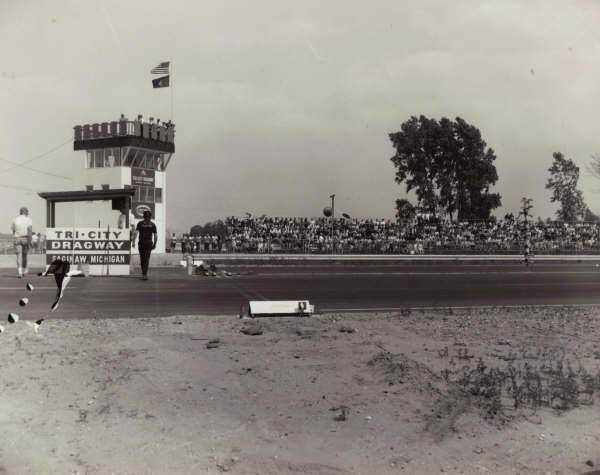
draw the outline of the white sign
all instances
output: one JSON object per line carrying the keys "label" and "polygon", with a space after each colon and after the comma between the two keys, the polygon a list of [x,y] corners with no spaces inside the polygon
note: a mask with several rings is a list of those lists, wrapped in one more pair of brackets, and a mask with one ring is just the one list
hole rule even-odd
{"label": "white sign", "polygon": [[131,252],[130,229],[107,228],[48,228],[46,234],[46,261],[48,265],[53,261],[58,259],[70,262],[75,267],[89,266],[89,274],[94,275],[128,275],[130,271]]}

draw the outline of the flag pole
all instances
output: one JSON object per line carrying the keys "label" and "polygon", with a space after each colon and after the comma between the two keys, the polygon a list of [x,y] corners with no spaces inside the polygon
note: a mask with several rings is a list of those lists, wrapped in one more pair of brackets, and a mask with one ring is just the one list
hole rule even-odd
{"label": "flag pole", "polygon": [[170,118],[171,122],[174,122],[173,113],[173,90],[174,82],[173,84],[174,71],[173,62],[171,59],[170,64],[171,68],[170,75],[170,80],[169,84],[170,90]]}

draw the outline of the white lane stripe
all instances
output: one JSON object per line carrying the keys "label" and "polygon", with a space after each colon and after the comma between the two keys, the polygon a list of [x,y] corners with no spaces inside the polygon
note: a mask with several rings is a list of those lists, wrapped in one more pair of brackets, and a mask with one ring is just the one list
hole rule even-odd
{"label": "white lane stripe", "polygon": [[264,301],[269,300],[260,293],[259,292],[243,288],[233,282],[227,282],[232,286],[243,296],[249,300],[255,300],[259,299]]}
{"label": "white lane stripe", "polygon": [[235,283],[231,283],[233,284],[232,287],[241,295],[245,298],[249,300],[254,300],[254,297],[248,293],[247,292],[247,291],[236,284]]}
{"label": "white lane stripe", "polygon": [[[584,281],[576,282],[562,281],[560,282],[535,282],[513,283],[491,283],[487,282],[479,283],[468,282],[460,288],[483,288],[532,287],[544,287],[559,288],[591,285],[598,286],[600,281]],[[95,295],[110,294],[145,293],[156,292],[155,288],[139,289],[132,289],[113,288],[109,289],[85,289],[85,293]],[[232,287],[242,296],[250,300],[270,300],[260,293],[255,291],[236,287]],[[172,288],[166,289],[161,287],[157,290],[161,292],[169,292],[173,294],[182,293],[195,293],[202,290],[197,288]],[[415,287],[404,287],[393,288],[397,291],[415,290]],[[69,289],[81,289],[76,287],[72,287]],[[436,291],[440,289],[433,289],[432,293]]]}
{"label": "white lane stripe", "polygon": [[[380,262],[374,261],[370,263],[361,262],[325,263],[318,262],[298,263],[287,262],[276,264],[265,262],[234,264],[225,261],[221,262],[217,265],[229,268],[277,268],[286,267],[284,268],[330,267],[334,266],[347,267],[381,266],[398,267],[423,267],[446,266],[470,268],[492,267],[501,268],[524,266],[523,258],[509,262],[501,261],[484,261],[475,263],[467,261],[447,262]],[[539,267],[561,267],[574,266],[581,267],[594,265],[595,261],[600,261],[600,255],[593,260],[588,260],[572,262],[571,261],[541,262],[530,261],[531,265]],[[173,266],[167,266],[163,268],[173,268]]]}
{"label": "white lane stripe", "polygon": [[316,313],[371,312],[390,312],[406,310],[428,310],[451,309],[481,309],[522,308],[535,308],[546,307],[550,308],[563,307],[600,307],[600,300],[598,303],[546,304],[526,304],[504,305],[500,304],[496,305],[483,305],[461,306],[444,305],[442,304],[435,306],[411,306],[399,307],[345,308],[322,308],[317,304]]}
{"label": "white lane stripe", "polygon": [[261,299],[264,301],[268,300],[265,296],[260,293],[256,291],[251,291],[252,293],[256,295]]}
{"label": "white lane stripe", "polygon": [[429,275],[433,276],[460,275],[528,275],[542,275],[546,274],[573,275],[581,274],[584,275],[598,275],[600,278],[600,271],[524,271],[494,271],[450,272],[400,272],[396,271],[388,272],[295,272],[265,273],[259,272],[255,274],[247,276],[239,276],[242,277],[255,277],[259,276],[276,277],[284,277],[289,276],[293,277],[320,276],[376,276]]}
{"label": "white lane stripe", "polygon": [[515,286],[519,287],[532,286],[562,286],[591,285],[599,285],[600,281],[577,281],[573,282],[565,281],[559,282],[543,282],[535,283],[537,282],[525,283],[503,283],[497,284],[491,283],[476,284],[478,283],[469,283],[469,285],[483,285],[491,287],[506,287]]}

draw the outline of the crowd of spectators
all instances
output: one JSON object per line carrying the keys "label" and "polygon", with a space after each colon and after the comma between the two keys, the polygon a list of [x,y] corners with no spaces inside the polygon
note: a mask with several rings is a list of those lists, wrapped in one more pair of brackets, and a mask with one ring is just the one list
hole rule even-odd
{"label": "crowd of spectators", "polygon": [[273,217],[238,217],[230,217],[224,220],[224,232],[220,235],[173,237],[171,247],[172,251],[195,252],[272,253],[321,253],[360,254],[429,254],[462,253],[508,254],[521,253],[527,241],[535,254],[584,253],[600,252],[600,223],[566,223],[551,221],[528,221],[507,219],[485,222],[454,222],[432,219],[417,219],[409,223],[400,223],[394,220],[384,219],[305,218]]}
{"label": "crowd of spectators", "polygon": [[170,246],[171,252],[175,252],[180,251],[184,253],[196,253],[219,252],[226,251],[223,247],[223,241],[221,236],[213,235],[206,235],[202,236],[198,235],[191,235],[187,234],[180,237],[173,235],[170,239]]}
{"label": "crowd of spectators", "polygon": [[[229,217],[223,221],[223,231],[219,234],[170,236],[169,247],[171,252],[196,253],[321,253],[360,254],[447,254],[458,253],[507,254],[521,253],[527,240],[533,252],[539,254],[585,254],[600,253],[600,223],[566,223],[554,221],[528,221],[507,219],[485,222],[453,222],[431,219],[416,219],[407,224],[387,219],[365,219],[281,217]],[[43,253],[45,246],[44,234],[36,233],[32,239],[31,253]],[[0,254],[13,252],[12,238],[0,239]]]}

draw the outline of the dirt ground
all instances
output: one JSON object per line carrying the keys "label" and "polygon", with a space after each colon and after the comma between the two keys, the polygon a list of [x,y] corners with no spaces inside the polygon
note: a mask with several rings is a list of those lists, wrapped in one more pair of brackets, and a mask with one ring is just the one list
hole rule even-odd
{"label": "dirt ground", "polygon": [[305,318],[266,318],[247,321],[234,317],[175,316],[163,319],[46,320],[36,333],[23,321],[5,325],[5,332],[0,335],[2,367],[0,402],[0,473],[131,473],[333,474],[442,473],[583,473],[600,467],[600,308],[554,308],[406,311],[382,314],[321,315]]}

